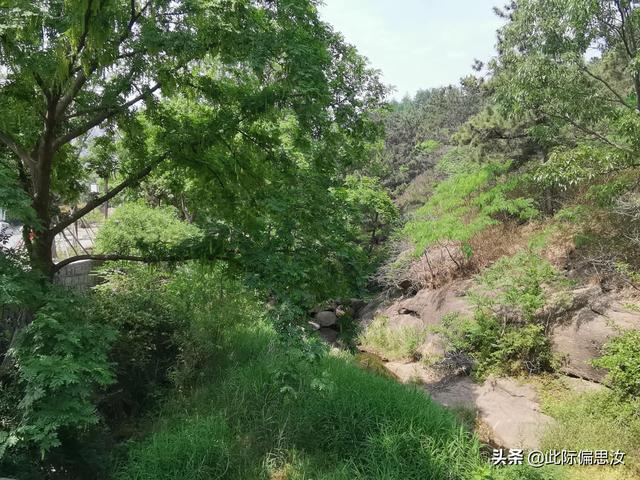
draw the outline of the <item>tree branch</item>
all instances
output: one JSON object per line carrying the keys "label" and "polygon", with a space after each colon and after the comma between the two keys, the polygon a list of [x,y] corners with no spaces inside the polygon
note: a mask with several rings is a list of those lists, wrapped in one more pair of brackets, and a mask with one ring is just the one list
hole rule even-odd
{"label": "tree branch", "polygon": [[166,158],[164,156],[144,168],[122,182],[117,186],[105,194],[90,201],[86,205],[75,212],[70,216],[57,223],[51,230],[52,235],[56,235],[62,231],[68,226],[72,224],[90,212],[117,195],[124,189],[137,183],[145,177],[159,164]]}
{"label": "tree branch", "polygon": [[618,144],[608,139],[607,137],[600,133],[576,122],[568,116],[555,114],[539,109],[539,112],[550,117],[556,118],[567,122],[576,128],[589,135],[609,145],[610,146],[627,153],[634,153],[633,150],[628,147]]}
{"label": "tree branch", "polygon": [[205,255],[201,256],[191,255],[179,255],[173,256],[169,255],[161,258],[157,257],[149,257],[134,255],[108,254],[83,254],[70,257],[54,264],[53,270],[54,274],[58,272],[67,265],[80,261],[85,260],[112,261],[122,260],[146,263],[175,262],[179,262],[202,259],[213,260],[230,260],[221,255]]}
{"label": "tree branch", "polygon": [[66,134],[56,139],[54,143],[54,151],[56,151],[62,146],[98,125],[109,118],[117,114],[133,105],[160,88],[160,83],[157,83],[139,95],[124,103],[118,106],[112,107],[105,107],[106,110],[79,126],[73,129]]}
{"label": "tree branch", "polygon": [[8,148],[16,154],[27,167],[31,170],[35,165],[35,163],[26,150],[21,147],[7,134],[1,131],[0,132],[0,142],[4,143]]}
{"label": "tree branch", "polygon": [[635,111],[635,108],[627,104],[623,97],[617,92],[615,90],[607,81],[591,72],[588,67],[584,66],[581,69],[589,76],[597,81],[601,82],[617,99],[619,103],[628,108]]}
{"label": "tree branch", "polygon": [[95,254],[83,254],[70,257],[59,262],[54,265],[54,273],[56,273],[69,264],[84,260],[94,260],[109,261],[122,260],[149,263],[162,261],[164,260],[155,259],[139,256],[130,255],[108,254],[103,255]]}

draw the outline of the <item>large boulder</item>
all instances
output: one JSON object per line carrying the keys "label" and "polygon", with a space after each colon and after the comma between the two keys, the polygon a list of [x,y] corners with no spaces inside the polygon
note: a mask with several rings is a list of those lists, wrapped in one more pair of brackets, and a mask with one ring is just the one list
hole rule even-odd
{"label": "large boulder", "polygon": [[321,327],[329,327],[335,325],[337,321],[337,315],[332,311],[320,311],[314,315],[314,321]]}

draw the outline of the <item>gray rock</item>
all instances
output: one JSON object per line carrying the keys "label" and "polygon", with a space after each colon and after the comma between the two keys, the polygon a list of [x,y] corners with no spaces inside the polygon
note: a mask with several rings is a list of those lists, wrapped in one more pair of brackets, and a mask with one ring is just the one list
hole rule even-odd
{"label": "gray rock", "polygon": [[425,289],[421,290],[414,296],[395,303],[386,309],[384,313],[391,319],[396,316],[401,315],[409,315],[418,318],[424,326],[439,324],[443,316],[449,313],[458,313],[465,315],[471,313],[471,306],[469,300],[460,294],[469,288],[471,282],[465,281],[456,281],[437,289]]}
{"label": "gray rock", "polygon": [[614,303],[606,309],[598,302],[599,309],[588,306],[577,311],[569,321],[555,326],[551,335],[553,351],[563,359],[562,372],[574,376],[596,382],[602,382],[606,375],[606,370],[593,367],[591,361],[601,356],[603,346],[611,339],[619,335],[621,331],[640,328],[640,314],[627,310],[618,303]]}
{"label": "gray rock", "polygon": [[383,365],[388,369],[402,382],[419,384],[428,392],[435,401],[449,408],[461,408],[474,411],[481,426],[479,433],[482,440],[498,447],[509,448],[538,449],[545,430],[554,423],[553,418],[541,412],[537,392],[533,386],[508,378],[490,378],[480,385],[467,376],[443,377],[418,362],[409,363],[399,362],[388,362]]}
{"label": "gray rock", "polygon": [[328,327],[334,325],[337,321],[337,317],[335,313],[331,311],[322,311],[315,314],[314,319],[317,324],[321,327]]}
{"label": "gray rock", "polygon": [[332,346],[337,344],[337,339],[338,333],[337,331],[330,328],[319,328],[318,333],[323,340],[324,340]]}

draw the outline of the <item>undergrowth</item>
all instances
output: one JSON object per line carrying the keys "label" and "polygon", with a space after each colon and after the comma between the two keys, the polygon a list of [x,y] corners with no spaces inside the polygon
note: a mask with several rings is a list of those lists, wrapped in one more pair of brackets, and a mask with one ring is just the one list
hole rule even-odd
{"label": "undergrowth", "polygon": [[453,314],[444,317],[442,327],[437,330],[445,339],[449,356],[464,354],[473,360],[475,376],[483,378],[490,374],[507,375],[532,374],[553,370],[555,363],[547,333],[548,312],[562,309],[570,300],[566,281],[551,264],[532,251],[524,251],[512,256],[502,258],[476,277],[476,286],[469,297],[475,309],[471,318]]}

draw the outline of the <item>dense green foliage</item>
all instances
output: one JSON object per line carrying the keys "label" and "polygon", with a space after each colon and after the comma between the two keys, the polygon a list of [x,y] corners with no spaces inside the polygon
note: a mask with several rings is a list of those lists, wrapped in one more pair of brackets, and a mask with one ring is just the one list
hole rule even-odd
{"label": "dense green foliage", "polygon": [[632,330],[622,334],[608,342],[605,346],[602,357],[594,361],[595,366],[603,367],[608,369],[608,377],[614,390],[623,395],[634,398],[640,397],[640,330]]}
{"label": "dense green foliage", "polygon": [[472,254],[468,242],[474,235],[491,225],[498,223],[500,216],[524,221],[532,218],[538,214],[531,199],[521,197],[509,198],[509,194],[516,186],[517,179],[506,179],[503,174],[508,170],[509,164],[490,164],[481,166],[467,163],[463,171],[455,172],[450,178],[439,183],[426,203],[414,213],[411,221],[406,224],[403,233],[411,239],[416,247],[416,254],[421,255],[430,247],[451,242],[462,245],[468,254]]}
{"label": "dense green foliage", "polygon": [[181,221],[178,217],[177,211],[171,206],[166,206],[151,208],[140,202],[126,204],[118,208],[97,234],[95,246],[96,252],[101,253],[117,252],[123,255],[156,256],[162,259],[162,254],[166,255],[186,243],[196,243],[202,235],[196,226]]}
{"label": "dense green foliage", "polygon": [[85,303],[68,297],[68,293],[54,292],[48,296],[46,302],[38,311],[33,320],[20,335],[11,355],[15,357],[16,366],[22,389],[22,396],[18,406],[22,414],[20,420],[7,432],[2,440],[4,449],[22,441],[32,442],[43,451],[61,444],[57,433],[61,429],[84,428],[99,421],[91,398],[95,387],[104,387],[114,382],[107,358],[107,352],[113,337],[113,331],[107,327],[93,322],[83,322]]}

